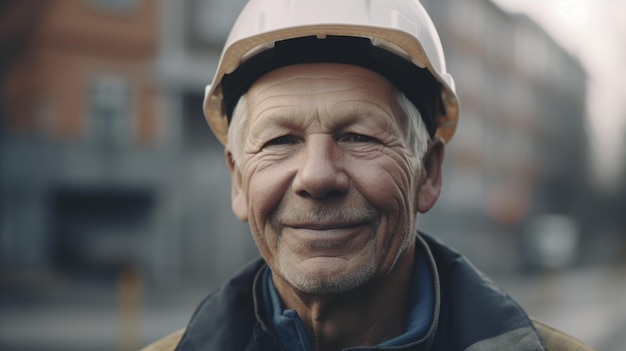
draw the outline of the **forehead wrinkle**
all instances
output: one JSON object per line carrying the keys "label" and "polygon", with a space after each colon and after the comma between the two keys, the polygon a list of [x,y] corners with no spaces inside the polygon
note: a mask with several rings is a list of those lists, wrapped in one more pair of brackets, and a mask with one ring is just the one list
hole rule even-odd
{"label": "forehead wrinkle", "polygon": [[[383,77],[374,72],[358,67],[343,67],[344,65],[335,65],[310,69],[291,69],[287,67],[273,71],[258,80],[250,89],[255,101],[252,105],[251,110],[257,110],[250,115],[262,120],[274,116],[285,120],[276,125],[288,126],[306,124],[304,120],[308,120],[302,113],[315,115],[314,120],[321,122],[321,126],[331,127],[340,124],[346,124],[345,117],[363,115],[374,116],[380,114],[391,117],[385,124],[393,125],[397,128],[403,124],[398,119],[393,103],[392,93],[394,86]],[[345,104],[353,105],[346,108],[340,108]],[[314,107],[310,111],[302,106]]]}
{"label": "forehead wrinkle", "polygon": [[[347,88],[311,94],[307,92],[278,94],[261,100],[255,108],[251,108],[251,115],[256,120],[260,120],[274,117],[295,119],[299,116],[305,117],[308,113],[303,114],[302,101],[292,101],[295,99],[304,96],[307,102],[312,102],[318,100],[320,103],[310,113],[315,114],[319,118],[324,119],[323,116],[334,117],[343,117],[343,115],[361,115],[370,110],[364,107],[345,112],[336,107],[348,104],[359,106],[366,104],[369,106],[374,107],[382,113],[389,116],[393,115],[392,110],[387,110],[378,103],[372,103],[368,96],[348,96],[348,98],[338,101],[331,99],[325,99],[324,96],[330,94],[334,95],[340,92],[351,92],[355,90]],[[367,115],[378,114],[375,112],[370,113],[365,113]],[[323,108],[325,113],[319,113]],[[283,103],[276,104],[276,100]],[[315,113],[315,110],[320,111]]]}
{"label": "forehead wrinkle", "polygon": [[349,108],[358,114],[362,114],[369,115],[378,114],[374,111],[376,110],[380,111],[383,115],[393,117],[395,116],[391,107],[386,104],[382,104],[363,98],[354,98],[346,100],[331,102],[327,103],[328,108],[342,107],[348,104],[357,106],[357,108]]}
{"label": "forehead wrinkle", "polygon": [[[284,99],[288,101],[294,98],[304,97],[308,97],[307,101],[312,101],[326,95],[347,92],[346,98],[335,101],[332,99],[324,99],[323,101],[326,105],[330,104],[331,106],[340,105],[346,103],[367,103],[378,108],[385,113],[392,115],[392,108],[386,109],[379,103],[373,102],[372,97],[376,97],[381,95],[361,86],[357,87],[339,87],[331,86],[332,89],[327,89],[315,92],[310,90],[296,91],[291,90],[287,92],[271,94],[265,98],[261,97],[259,105],[263,106],[265,102],[273,103],[273,99]],[[292,107],[288,102],[278,107]],[[298,101],[293,107],[302,105]],[[357,96],[356,92],[363,92]],[[259,91],[258,95],[262,95]]]}
{"label": "forehead wrinkle", "polygon": [[[367,99],[371,96],[377,97],[377,94],[367,94],[366,96],[352,97],[342,101],[327,102],[327,111],[338,111],[342,114],[352,115],[351,114],[369,117],[381,116],[389,122],[393,121],[393,124],[398,124],[400,118],[397,114],[393,105],[393,100],[389,101],[384,101],[373,98]],[[350,106],[345,109],[341,108],[349,104]]]}
{"label": "forehead wrinkle", "polygon": [[[300,81],[295,85],[288,84],[283,88],[279,86],[283,84],[278,82],[266,87],[261,88],[252,94],[259,97],[267,96],[264,98],[287,98],[305,96],[309,96],[313,97],[326,94],[333,93],[350,92],[363,90],[367,91],[368,90],[360,86],[358,88],[337,84],[331,84],[332,82],[325,80],[320,82],[330,83],[328,84],[314,84],[294,78],[293,81]],[[279,91],[272,92],[272,89],[278,87]],[[344,81],[340,79],[334,79],[334,81]]]}
{"label": "forehead wrinkle", "polygon": [[251,124],[260,123],[269,123],[273,125],[280,126],[288,126],[297,123],[297,118],[293,118],[298,115],[295,112],[297,106],[286,104],[277,105],[272,105],[265,107],[260,106],[260,110],[258,113],[254,113]]}

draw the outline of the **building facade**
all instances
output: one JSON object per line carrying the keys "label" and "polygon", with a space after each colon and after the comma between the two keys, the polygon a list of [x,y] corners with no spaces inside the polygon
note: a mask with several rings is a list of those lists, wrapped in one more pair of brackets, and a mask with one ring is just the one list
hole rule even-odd
{"label": "building facade", "polygon": [[[449,70],[455,78],[461,103],[461,113],[458,131],[446,151],[443,195],[435,209],[423,217],[425,226],[454,242],[483,268],[494,271],[516,269],[528,264],[534,244],[533,222],[545,214],[562,216],[579,228],[583,226],[583,204],[589,188],[585,173],[588,166],[588,144],[585,129],[587,75],[580,64],[535,23],[525,16],[508,14],[489,0],[424,0],[423,4],[431,14],[441,36]],[[452,222],[445,218],[459,218]],[[483,241],[488,245],[475,245]]]}

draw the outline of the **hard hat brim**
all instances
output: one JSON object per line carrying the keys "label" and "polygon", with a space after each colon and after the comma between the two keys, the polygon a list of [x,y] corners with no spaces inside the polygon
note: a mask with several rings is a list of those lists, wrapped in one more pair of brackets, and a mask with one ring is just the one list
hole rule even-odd
{"label": "hard hat brim", "polygon": [[[323,39],[327,36],[365,38],[369,39],[373,46],[379,47],[409,62],[417,68],[425,69],[440,85],[440,105],[438,110],[433,114],[434,136],[441,138],[445,142],[449,141],[454,132],[458,118],[458,100],[454,90],[454,83],[450,75],[445,72],[442,77],[434,68],[419,42],[412,35],[401,30],[350,25],[310,25],[273,31],[264,33],[237,41],[227,46],[223,53],[212,84],[208,86],[205,92],[204,108],[205,116],[215,135],[224,145],[227,141],[229,120],[226,104],[224,100],[223,81],[225,76],[234,72],[245,62],[251,58],[274,47],[276,42],[280,42],[291,39],[313,37]],[[395,85],[397,83],[390,79]]]}

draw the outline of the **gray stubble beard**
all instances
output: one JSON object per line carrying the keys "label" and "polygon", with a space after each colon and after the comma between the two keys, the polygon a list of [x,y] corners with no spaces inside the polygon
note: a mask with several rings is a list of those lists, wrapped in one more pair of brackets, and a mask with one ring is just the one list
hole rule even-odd
{"label": "gray stubble beard", "polygon": [[374,240],[368,243],[369,252],[366,254],[367,260],[359,268],[354,271],[344,275],[335,275],[331,274],[323,276],[303,273],[298,270],[295,265],[291,264],[288,259],[284,259],[281,253],[279,244],[278,261],[278,267],[281,272],[276,272],[290,285],[297,290],[303,293],[318,295],[338,294],[347,292],[357,288],[372,279],[376,272],[376,245]]}

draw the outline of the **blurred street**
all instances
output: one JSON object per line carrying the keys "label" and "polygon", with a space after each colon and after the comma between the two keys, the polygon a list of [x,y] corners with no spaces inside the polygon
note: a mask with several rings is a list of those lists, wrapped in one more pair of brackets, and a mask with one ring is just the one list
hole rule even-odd
{"label": "blurred street", "polygon": [[563,272],[551,272],[540,276],[524,277],[501,277],[495,281],[525,308],[528,313],[535,318],[545,322],[581,340],[600,351],[621,351],[626,350],[626,267],[603,268],[584,268]]}
{"label": "blurred street", "polygon": [[[88,282],[84,280],[60,281],[48,274],[37,273],[30,276],[30,281],[21,280],[23,289],[1,290],[0,297],[0,351],[70,350],[136,350],[150,342],[186,325],[195,307],[211,289],[195,287],[180,287],[166,291],[142,291],[141,282],[105,281]],[[133,290],[141,294],[133,294]]]}
{"label": "blurred street", "polygon": [[[39,276],[37,290],[32,284],[29,291],[8,293],[3,289],[0,301],[0,351],[67,350],[133,350],[186,325],[195,307],[210,289],[198,287],[183,287],[165,292],[148,291],[136,297],[141,308],[120,308],[124,303],[124,289],[113,282],[46,282],[45,277]],[[495,279],[500,286],[514,297],[533,316],[573,335],[601,351],[626,351],[626,269],[622,268],[583,268],[560,273],[554,272],[536,276],[502,276]]]}

